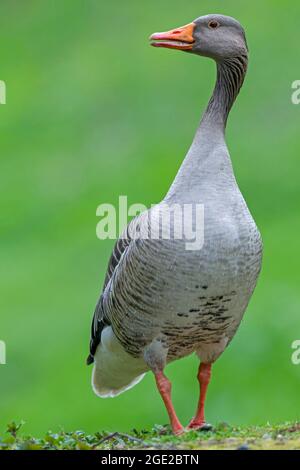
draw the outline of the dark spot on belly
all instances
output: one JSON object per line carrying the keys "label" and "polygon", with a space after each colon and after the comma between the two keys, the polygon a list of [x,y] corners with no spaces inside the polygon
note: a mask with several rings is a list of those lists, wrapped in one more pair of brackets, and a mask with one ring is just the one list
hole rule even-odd
{"label": "dark spot on belly", "polygon": [[211,297],[211,300],[215,301],[218,300],[222,300],[223,299],[223,295],[219,296]]}
{"label": "dark spot on belly", "polygon": [[184,313],[177,313],[177,316],[180,317],[184,317],[188,318],[188,314]]}
{"label": "dark spot on belly", "polygon": [[197,313],[201,311],[198,309],[190,309],[189,312],[192,313]]}
{"label": "dark spot on belly", "polygon": [[218,313],[224,313],[228,311],[228,309],[222,308],[221,307],[218,311]]}
{"label": "dark spot on belly", "polygon": [[175,337],[178,335],[175,333],[173,333],[169,331],[163,331],[163,334],[168,337]]}
{"label": "dark spot on belly", "polygon": [[208,287],[209,286],[206,285],[202,286],[202,289],[206,290]]}
{"label": "dark spot on belly", "polygon": [[198,289],[199,289],[199,285],[196,285],[195,288]]}

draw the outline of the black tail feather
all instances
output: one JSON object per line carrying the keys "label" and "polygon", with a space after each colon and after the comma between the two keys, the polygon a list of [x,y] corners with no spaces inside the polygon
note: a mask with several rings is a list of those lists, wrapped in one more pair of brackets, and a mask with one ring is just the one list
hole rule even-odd
{"label": "black tail feather", "polygon": [[92,364],[93,362],[94,364],[94,358],[90,353],[86,361],[86,363],[88,366]]}

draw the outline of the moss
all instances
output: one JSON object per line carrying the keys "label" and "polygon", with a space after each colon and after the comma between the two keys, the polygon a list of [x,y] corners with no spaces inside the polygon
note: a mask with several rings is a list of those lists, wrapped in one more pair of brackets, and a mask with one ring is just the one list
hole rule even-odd
{"label": "moss", "polygon": [[104,450],[121,449],[156,449],[169,450],[173,449],[184,450],[215,450],[219,449],[264,450],[285,450],[300,449],[300,423],[286,423],[282,425],[274,425],[243,427],[237,427],[222,423],[207,431],[189,431],[177,438],[171,434],[168,426],[157,426],[150,431],[144,430],[139,431],[135,430],[128,434],[118,433],[99,432],[92,435],[87,435],[82,431],[66,432],[62,430],[58,433],[48,432],[43,439],[39,439],[23,434],[23,424],[11,423],[7,428],[6,434],[0,439],[0,450],[38,450],[42,449],[51,450],[87,450],[100,449]]}

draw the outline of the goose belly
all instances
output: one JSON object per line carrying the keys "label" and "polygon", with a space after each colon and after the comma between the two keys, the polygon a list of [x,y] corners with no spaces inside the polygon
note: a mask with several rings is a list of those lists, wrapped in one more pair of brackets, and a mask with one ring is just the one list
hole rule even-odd
{"label": "goose belly", "polygon": [[112,324],[116,335],[127,352],[134,356],[141,356],[145,348],[154,340],[159,340],[168,351],[167,360],[171,361],[197,351],[205,358],[210,357],[214,360],[218,357],[236,332],[255,287],[261,264],[261,239],[255,224],[250,221],[243,230],[239,229],[237,236],[228,233],[228,227],[223,228],[220,232],[208,237],[200,251],[186,251],[183,241],[157,243],[157,255],[153,254],[146,263],[136,264],[134,281],[127,285],[126,296],[120,296],[112,317]]}

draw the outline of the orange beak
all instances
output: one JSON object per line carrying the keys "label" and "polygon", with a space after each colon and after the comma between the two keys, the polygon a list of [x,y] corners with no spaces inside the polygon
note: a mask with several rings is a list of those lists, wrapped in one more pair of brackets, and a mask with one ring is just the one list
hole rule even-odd
{"label": "orange beak", "polygon": [[195,27],[195,23],[191,23],[182,27],[165,32],[159,33],[154,33],[150,38],[152,46],[157,47],[161,47],[182,50],[191,50],[195,41],[193,34]]}

